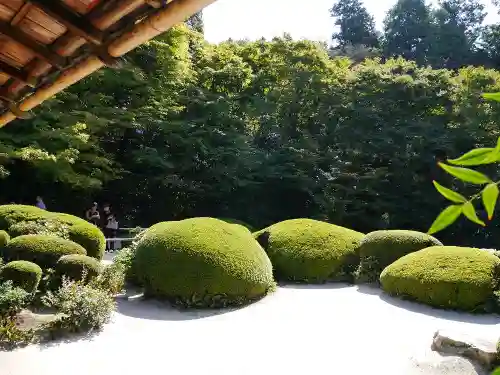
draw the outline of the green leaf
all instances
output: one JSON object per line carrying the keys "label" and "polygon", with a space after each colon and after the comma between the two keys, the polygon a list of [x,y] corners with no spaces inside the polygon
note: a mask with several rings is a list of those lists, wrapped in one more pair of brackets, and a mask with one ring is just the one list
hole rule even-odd
{"label": "green leaf", "polygon": [[488,215],[488,219],[491,220],[493,217],[494,212],[499,194],[500,192],[498,186],[494,183],[487,185],[487,187],[482,191],[482,196],[483,204],[486,210]]}
{"label": "green leaf", "polygon": [[498,367],[490,374],[493,375],[500,375],[500,367]]}
{"label": "green leaf", "polygon": [[465,197],[458,193],[441,185],[437,182],[433,180],[433,183],[438,192],[442,195],[447,199],[453,202],[458,203],[464,203],[468,201]]}
{"label": "green leaf", "polygon": [[496,154],[496,149],[492,148],[478,148],[468,152],[460,157],[456,159],[452,159],[447,161],[451,164],[465,166],[474,166],[494,163],[496,158],[492,158],[492,155]]}
{"label": "green leaf", "polygon": [[482,95],[484,99],[492,100],[495,101],[500,102],[500,92],[496,92],[498,93],[485,93]]}
{"label": "green leaf", "polygon": [[433,234],[438,232],[446,228],[455,222],[460,216],[462,212],[462,205],[451,205],[442,211],[432,225],[428,232],[429,234]]}
{"label": "green leaf", "polygon": [[467,168],[456,167],[450,166],[439,162],[440,167],[448,173],[453,176],[465,182],[467,182],[480,185],[493,182],[487,176],[481,173]]}
{"label": "green leaf", "polygon": [[485,226],[485,224],[482,220],[481,221],[477,215],[475,208],[471,202],[466,202],[462,207],[462,213],[471,221],[482,226]]}

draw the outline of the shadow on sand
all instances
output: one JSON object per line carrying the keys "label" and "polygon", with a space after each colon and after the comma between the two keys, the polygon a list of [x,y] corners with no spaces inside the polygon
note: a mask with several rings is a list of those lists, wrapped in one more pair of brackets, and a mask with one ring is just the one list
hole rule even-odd
{"label": "shadow on sand", "polygon": [[373,295],[378,295],[381,300],[393,306],[413,312],[413,313],[427,315],[446,320],[466,323],[490,325],[495,325],[500,324],[500,316],[496,314],[474,314],[449,310],[436,309],[422,304],[410,301],[389,296],[380,289],[374,286],[357,285],[357,291],[364,294]]}
{"label": "shadow on sand", "polygon": [[151,320],[176,321],[182,321],[208,318],[214,316],[225,314],[238,310],[240,308],[216,309],[202,309],[184,310],[176,308],[167,302],[155,300],[138,298],[133,300],[121,299],[117,300],[117,312],[123,315],[135,318]]}
{"label": "shadow on sand", "polygon": [[292,283],[280,283],[278,284],[279,288],[290,289],[324,289],[333,290],[338,289],[351,288],[355,286],[355,285],[350,284],[346,283],[337,283],[331,282],[333,283],[315,284]]}

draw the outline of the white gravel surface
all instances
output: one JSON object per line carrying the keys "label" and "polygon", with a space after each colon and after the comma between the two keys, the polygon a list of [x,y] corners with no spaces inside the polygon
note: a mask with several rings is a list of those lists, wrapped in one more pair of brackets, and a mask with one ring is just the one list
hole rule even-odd
{"label": "white gravel surface", "polygon": [[43,346],[32,346],[9,353],[0,353],[0,375],[69,375],[154,374],[253,375],[282,374],[286,375],[343,374],[417,375],[424,374],[470,375],[478,373],[469,362],[453,357],[442,357],[430,351],[433,334],[437,329],[456,330],[490,339],[500,336],[500,319],[495,316],[475,316],[431,309],[420,305],[389,298],[376,289],[339,285],[317,287],[292,286],[279,288],[276,293],[250,306],[233,311],[195,312],[180,312],[160,303],[137,300],[120,302],[112,323],[108,324],[102,332],[90,338]]}

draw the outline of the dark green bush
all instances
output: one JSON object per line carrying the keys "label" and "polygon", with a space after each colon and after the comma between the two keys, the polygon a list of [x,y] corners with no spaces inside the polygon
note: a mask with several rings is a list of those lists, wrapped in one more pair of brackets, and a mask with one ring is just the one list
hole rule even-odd
{"label": "dark green bush", "polygon": [[389,266],[381,273],[380,280],[383,290],[392,295],[406,298],[436,307],[472,311],[480,311],[489,302],[498,286],[500,273],[500,259],[489,253],[478,249],[442,246],[425,249],[406,255]]}
{"label": "dark green bush", "polygon": [[14,261],[6,264],[0,271],[0,282],[11,281],[15,287],[19,287],[30,293],[34,293],[37,289],[42,276],[42,269],[37,264],[27,261]]}
{"label": "dark green bush", "polygon": [[427,234],[419,232],[403,230],[382,230],[367,234],[363,239],[359,248],[360,264],[357,274],[357,280],[361,282],[378,282],[380,275],[384,268],[403,256],[413,252],[434,246],[440,246],[443,244],[435,238]]}
{"label": "dark green bush", "polygon": [[181,221],[157,224],[154,230],[148,231],[138,243],[135,260],[138,277],[145,288],[147,295],[165,298],[181,305],[192,307],[216,307],[243,304],[261,297],[275,287],[271,263],[263,250],[249,233],[220,220],[209,218],[195,218]]}
{"label": "dark green bush", "polygon": [[352,274],[356,269],[359,263],[357,252],[360,242],[364,235],[355,231],[324,222],[308,219],[294,219],[275,224],[254,234],[259,243],[263,246],[271,260],[277,280],[319,283],[330,281],[352,279]]}
{"label": "dark green bush", "polygon": [[103,256],[105,248],[105,238],[102,232],[95,226],[82,219],[72,215],[61,213],[50,212],[33,206],[17,205],[4,205],[0,207],[0,229],[6,230],[12,235],[39,234],[47,234],[51,233],[63,238],[69,239],[83,246],[87,250],[87,255],[100,260]]}
{"label": "dark green bush", "polygon": [[5,247],[8,243],[10,241],[10,237],[8,233],[6,231],[0,230],[0,248]]}
{"label": "dark green bush", "polygon": [[10,241],[6,247],[2,249],[2,256],[5,261],[22,260],[32,261],[43,268],[53,268],[61,256],[71,254],[78,254],[85,255],[86,251],[82,246],[74,242],[54,236],[34,235],[25,235],[14,238]]}
{"label": "dark green bush", "polygon": [[102,267],[99,261],[94,258],[85,255],[75,254],[65,255],[59,258],[56,265],[56,272],[60,277],[64,276],[72,280],[79,281],[83,279],[83,275],[86,274],[86,280],[90,280],[99,275],[102,271]]}

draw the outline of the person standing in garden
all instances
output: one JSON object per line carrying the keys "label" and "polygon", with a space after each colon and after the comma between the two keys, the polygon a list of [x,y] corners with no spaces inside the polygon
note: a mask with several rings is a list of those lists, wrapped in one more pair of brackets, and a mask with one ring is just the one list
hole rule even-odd
{"label": "person standing in garden", "polygon": [[45,210],[47,209],[45,204],[41,196],[37,196],[36,198],[36,202],[35,206],[41,209]]}
{"label": "person standing in garden", "polygon": [[94,202],[91,208],[89,208],[86,212],[86,219],[91,223],[97,226],[99,226],[100,219],[100,215],[97,202]]}

